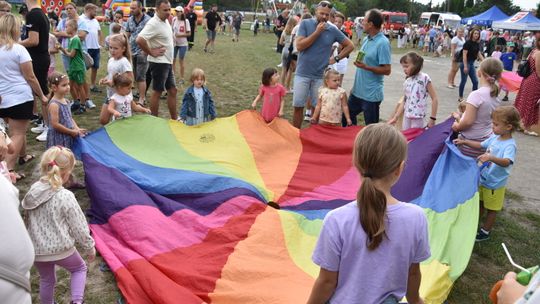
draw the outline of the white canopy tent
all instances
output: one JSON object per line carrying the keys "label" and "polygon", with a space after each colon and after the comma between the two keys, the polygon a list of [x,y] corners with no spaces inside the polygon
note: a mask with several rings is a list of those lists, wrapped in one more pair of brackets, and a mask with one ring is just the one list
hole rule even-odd
{"label": "white canopy tent", "polygon": [[514,30],[531,31],[540,30],[540,19],[536,18],[531,12],[523,12],[519,12],[507,19],[492,22],[492,27],[495,29]]}

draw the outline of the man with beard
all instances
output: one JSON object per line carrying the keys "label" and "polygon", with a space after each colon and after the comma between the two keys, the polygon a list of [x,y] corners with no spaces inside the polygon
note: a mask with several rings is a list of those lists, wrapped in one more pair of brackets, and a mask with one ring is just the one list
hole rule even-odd
{"label": "man with beard", "polygon": [[[97,6],[93,4],[89,3],[84,6],[84,13],[81,17],[81,19],[85,20],[88,31],[88,34],[85,40],[85,45],[88,53],[93,59],[94,63],[91,67],[91,75],[90,79],[91,81],[91,85],[90,90],[97,93],[101,92],[96,86],[96,81],[97,71],[99,67],[100,61],[100,44],[102,44],[102,35],[100,26],[99,22],[95,19],[96,15]],[[86,104],[88,108],[95,108],[95,106],[91,100],[88,100]]]}
{"label": "man with beard", "polygon": [[188,48],[190,49],[193,47],[194,43],[194,39],[196,30],[197,22],[198,17],[194,11],[194,7],[192,4],[189,9],[189,11],[186,17],[189,21],[191,30],[190,35],[188,38]]}
{"label": "man with beard", "polygon": [[149,65],[148,70],[151,75],[153,92],[150,98],[150,107],[152,115],[158,116],[159,104],[159,99],[163,91],[167,90],[167,103],[171,119],[176,120],[178,116],[176,109],[176,100],[177,90],[175,84],[175,80],[172,68],[173,58],[173,41],[172,28],[168,21],[171,11],[170,3],[166,0],[157,0],[155,14],[139,34],[136,41],[142,51],[148,54],[148,58]]}
{"label": "man with beard", "polygon": [[[28,12],[26,15],[26,29],[27,37],[19,43],[27,48],[32,60],[32,65],[34,73],[39,83],[44,95],[48,94],[47,74],[50,63],[50,58],[48,50],[49,33],[50,27],[49,20],[36,1],[26,0],[28,8]],[[44,122],[42,126],[32,131],[35,133],[40,133],[36,140],[42,141],[46,141],[47,135],[47,125],[48,121],[47,104],[42,104],[42,113]],[[34,103],[34,112],[35,114],[38,106]],[[31,156],[22,156],[25,160]]]}
{"label": "man with beard", "polygon": [[[311,98],[312,104],[315,108],[317,102],[318,94],[318,89],[323,85],[323,76],[325,68],[329,65],[334,64],[349,55],[354,48],[352,42],[335,26],[328,22],[333,5],[330,2],[322,1],[317,5],[316,18],[302,20],[300,24],[295,40],[297,49],[299,51],[296,72],[294,80],[293,105],[294,109],[293,120],[293,126],[300,129],[302,123],[304,106],[308,98]],[[341,50],[338,55],[331,57],[332,46],[336,41],[340,44]]]}
{"label": "man with beard", "polygon": [[139,99],[138,103],[144,105],[145,101],[145,96],[147,88],[146,81],[146,74],[148,67],[147,55],[141,50],[136,41],[139,34],[151,18],[142,11],[143,7],[141,1],[134,1],[130,3],[131,17],[127,20],[126,31],[131,47],[132,60],[135,82],[136,80],[139,95]]}

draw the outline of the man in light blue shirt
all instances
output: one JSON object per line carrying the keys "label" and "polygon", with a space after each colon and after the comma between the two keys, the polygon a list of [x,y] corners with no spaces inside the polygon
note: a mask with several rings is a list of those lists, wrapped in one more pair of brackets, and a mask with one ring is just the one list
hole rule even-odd
{"label": "man in light blue shirt", "polygon": [[[293,120],[293,126],[301,128],[303,117],[303,111],[306,100],[311,97],[312,106],[316,105],[318,97],[318,89],[322,86],[324,70],[327,66],[335,63],[347,56],[354,48],[353,43],[335,26],[327,22],[332,8],[332,4],[326,1],[322,1],[317,5],[316,19],[306,19],[301,22],[295,40],[296,45],[299,52],[298,56],[296,73],[294,80],[293,105],[294,109]],[[341,53],[331,58],[332,45],[336,42],[340,43],[342,47]]]}
{"label": "man in light blue shirt", "polygon": [[353,125],[357,125],[357,115],[363,111],[366,125],[379,122],[379,108],[383,98],[383,79],[384,75],[390,75],[391,71],[391,53],[390,42],[381,31],[381,27],[383,23],[383,18],[381,12],[375,9],[367,11],[363,21],[364,31],[367,35],[363,40],[361,50],[365,55],[361,62],[355,61],[354,64],[357,68],[353,88],[349,97],[348,103],[350,115]]}

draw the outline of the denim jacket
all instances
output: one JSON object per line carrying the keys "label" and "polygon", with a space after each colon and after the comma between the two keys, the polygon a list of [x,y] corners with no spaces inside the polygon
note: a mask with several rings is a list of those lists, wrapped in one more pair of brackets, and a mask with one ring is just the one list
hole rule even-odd
{"label": "denim jacket", "polygon": [[[192,84],[190,87],[188,87],[184,94],[183,101],[180,113],[180,117],[184,120],[188,117],[196,117],[196,102],[194,94],[194,88]],[[210,116],[210,120],[216,118],[216,113],[213,99],[210,92],[207,88],[203,86],[203,90],[204,92],[203,97],[203,101],[204,117]]]}

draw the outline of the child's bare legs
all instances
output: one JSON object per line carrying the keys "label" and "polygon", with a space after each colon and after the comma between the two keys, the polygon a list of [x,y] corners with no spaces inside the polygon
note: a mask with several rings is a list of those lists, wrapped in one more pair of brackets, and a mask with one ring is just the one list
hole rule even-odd
{"label": "child's bare legs", "polygon": [[493,227],[496,220],[497,211],[489,210],[487,210],[487,214],[484,222],[482,226],[482,229],[489,232]]}
{"label": "child's bare legs", "polygon": [[84,86],[84,84],[78,84],[75,82],[73,82],[75,88],[76,94],[81,103],[81,104],[85,104],[86,98]]}
{"label": "child's bare legs", "polygon": [[79,84],[80,88],[79,93],[80,91],[80,100],[83,105],[86,105],[86,100],[89,99],[89,87],[88,82],[87,84],[86,81],[83,84]]}
{"label": "child's bare legs", "polygon": [[77,85],[78,86],[76,82],[72,80],[70,80],[70,90],[72,97],[73,100],[80,100],[80,98],[78,89]]}

